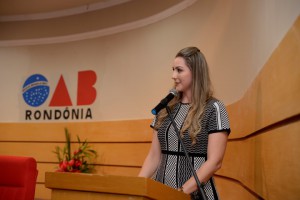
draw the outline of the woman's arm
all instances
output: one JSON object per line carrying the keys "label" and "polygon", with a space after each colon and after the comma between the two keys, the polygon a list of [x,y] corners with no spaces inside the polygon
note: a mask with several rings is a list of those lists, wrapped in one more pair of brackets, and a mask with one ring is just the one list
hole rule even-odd
{"label": "woman's arm", "polygon": [[[197,171],[197,175],[201,183],[206,183],[213,175],[217,170],[221,168],[222,162],[225,152],[227,141],[228,136],[227,132],[220,132],[216,133],[211,133],[208,138],[207,161],[201,165],[201,166]],[[182,186],[185,193],[189,194],[197,190],[197,184],[194,178],[195,177],[192,177]]]}
{"label": "woman's arm", "polygon": [[161,150],[159,141],[157,137],[157,131],[154,130],[153,133],[152,143],[148,154],[144,162],[141,170],[138,176],[140,177],[144,177],[149,178],[154,174],[159,164],[161,156]]}

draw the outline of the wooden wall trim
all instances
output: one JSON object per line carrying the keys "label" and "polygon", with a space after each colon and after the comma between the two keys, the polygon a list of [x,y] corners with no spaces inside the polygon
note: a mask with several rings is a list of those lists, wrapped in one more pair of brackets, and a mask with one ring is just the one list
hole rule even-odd
{"label": "wooden wall trim", "polygon": [[87,139],[93,142],[147,142],[152,139],[151,138],[152,129],[150,127],[151,120],[147,119],[142,119],[138,120],[109,121],[93,122],[76,122],[54,123],[0,123],[0,141],[46,142],[52,141],[59,142],[64,142],[65,140],[64,129],[67,127],[72,136],[72,141],[76,141],[76,134],[82,139],[88,138]]}

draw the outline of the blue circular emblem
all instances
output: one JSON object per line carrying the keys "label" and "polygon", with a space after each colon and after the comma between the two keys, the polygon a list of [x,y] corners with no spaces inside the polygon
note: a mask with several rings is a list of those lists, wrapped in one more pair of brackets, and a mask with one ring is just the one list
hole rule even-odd
{"label": "blue circular emblem", "polygon": [[43,104],[46,100],[48,98],[50,89],[48,85],[48,81],[43,75],[39,74],[35,74],[31,76],[25,81],[25,82],[23,86],[23,97],[26,103],[31,106],[33,107],[37,107]]}

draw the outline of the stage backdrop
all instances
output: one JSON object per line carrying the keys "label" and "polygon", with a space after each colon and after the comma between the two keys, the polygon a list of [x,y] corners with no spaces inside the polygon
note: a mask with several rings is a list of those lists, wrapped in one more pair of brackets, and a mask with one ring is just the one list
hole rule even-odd
{"label": "stage backdrop", "polygon": [[271,2],[246,0],[248,1],[198,1],[184,10],[161,21],[136,29],[108,36],[72,42],[26,46],[0,46],[0,88],[1,92],[0,107],[1,112],[0,117],[0,122],[38,122],[77,121],[99,121],[133,119],[147,119],[152,117],[150,111],[168,92],[172,85],[171,74],[171,64],[176,53],[182,48],[188,46],[198,46],[206,56],[210,67],[212,79],[215,89],[216,96],[224,101],[227,106],[241,98],[268,58],[299,14],[300,1],[281,1]]}

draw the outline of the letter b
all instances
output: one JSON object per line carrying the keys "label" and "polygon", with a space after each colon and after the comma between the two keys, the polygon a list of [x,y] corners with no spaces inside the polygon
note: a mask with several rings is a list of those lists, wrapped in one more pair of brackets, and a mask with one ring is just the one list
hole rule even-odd
{"label": "letter b", "polygon": [[88,70],[90,71],[82,71],[78,72],[78,78],[77,97],[77,105],[89,105],[93,103],[95,101],[97,93],[96,89],[94,87],[95,82],[96,84],[97,77],[96,73],[94,71]]}

